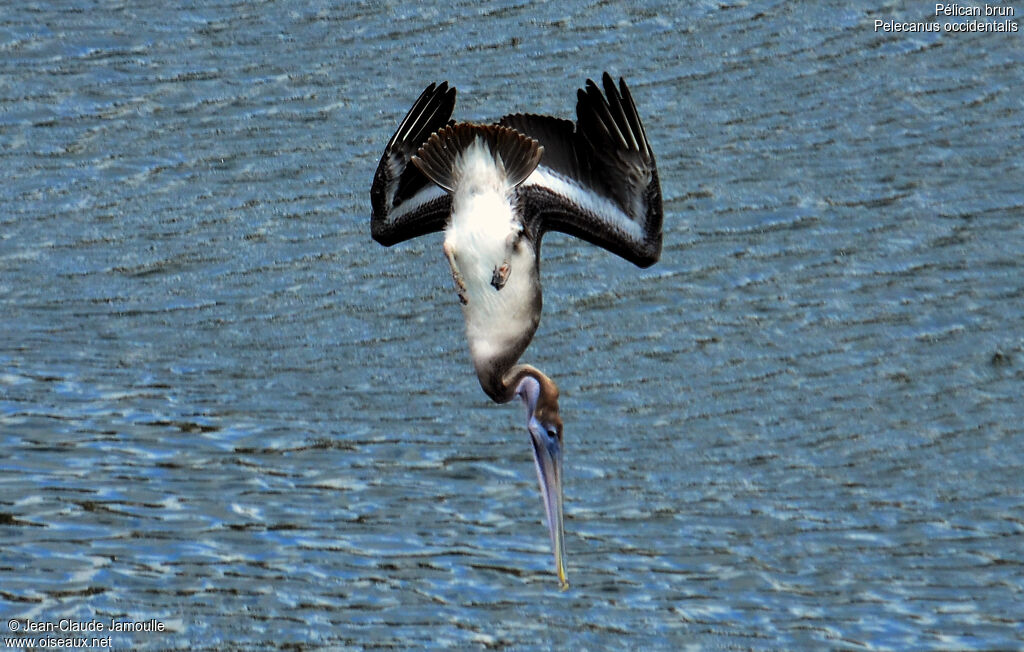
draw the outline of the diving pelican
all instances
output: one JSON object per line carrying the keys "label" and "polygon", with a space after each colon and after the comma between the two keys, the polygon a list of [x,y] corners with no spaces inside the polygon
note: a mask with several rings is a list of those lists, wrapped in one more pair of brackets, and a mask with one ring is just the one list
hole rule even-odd
{"label": "diving pelican", "polygon": [[420,95],[385,148],[371,187],[373,239],[385,246],[444,230],[443,248],[462,308],[472,361],[483,391],[498,404],[518,398],[523,402],[560,586],[567,589],[562,502],[563,424],[559,414],[557,384],[533,366],[518,363],[538,327],[542,306],[539,264],[541,239],[548,230],[563,232],[609,250],[642,268],[657,262],[662,246],[662,198],[654,156],[627,86],[621,77],[617,88],[607,71],[602,78],[603,91],[590,79],[577,94],[577,123],[549,116],[519,113],[507,115],[491,125],[452,121],[456,91],[446,83],[430,84]]}

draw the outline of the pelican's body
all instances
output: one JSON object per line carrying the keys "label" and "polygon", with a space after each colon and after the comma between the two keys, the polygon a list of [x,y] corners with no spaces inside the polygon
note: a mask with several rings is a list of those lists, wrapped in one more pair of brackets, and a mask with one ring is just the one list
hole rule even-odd
{"label": "pelican's body", "polygon": [[539,266],[540,239],[547,230],[559,230],[605,248],[644,268],[656,262],[661,252],[662,210],[660,187],[654,158],[625,81],[616,88],[607,72],[603,77],[604,94],[591,80],[578,94],[577,122],[530,114],[510,114],[491,126],[451,121],[455,100],[454,87],[430,84],[413,106],[386,147],[371,188],[373,238],[386,246],[431,232],[444,231],[444,250],[463,312],[470,352],[482,388],[495,402],[504,403],[517,398],[523,401],[559,579],[566,588],[562,498],[562,429],[556,383],[533,366],[517,363],[538,328],[542,306]]}
{"label": "pelican's body", "polygon": [[[532,337],[539,323],[541,304],[541,294],[536,253],[530,241],[522,237],[523,225],[515,209],[514,189],[508,187],[508,180],[484,145],[478,141],[463,154],[461,179],[453,194],[451,219],[445,230],[444,248],[454,256],[455,268],[461,272],[465,288],[465,301],[462,306],[471,355],[478,369],[488,370],[499,364],[498,360],[515,351],[517,359]],[[493,286],[494,270],[507,263],[512,271],[500,291]],[[511,250],[508,246],[510,239],[515,243]]]}

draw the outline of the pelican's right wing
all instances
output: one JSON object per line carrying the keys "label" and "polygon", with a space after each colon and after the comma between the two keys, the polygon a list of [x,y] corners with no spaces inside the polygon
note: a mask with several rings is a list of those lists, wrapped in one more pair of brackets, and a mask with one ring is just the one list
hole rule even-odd
{"label": "pelican's right wing", "polygon": [[627,86],[621,78],[617,89],[607,72],[602,77],[603,93],[592,80],[587,80],[585,89],[578,92],[577,123],[546,116],[519,114],[505,116],[499,124],[511,127],[539,141],[545,150],[537,170],[519,186],[518,193],[527,213],[527,227],[534,230],[537,240],[548,230],[559,231],[593,243],[641,267],[653,265],[661,254],[663,213],[661,190],[654,156]]}
{"label": "pelican's right wing", "polygon": [[451,198],[447,192],[432,182],[414,165],[410,164],[411,159],[432,134],[450,124],[455,104],[456,90],[444,82],[438,86],[432,83],[423,92],[405,117],[389,142],[379,163],[370,192],[373,212],[371,222],[372,237],[381,244],[386,246],[443,229],[451,210]]}

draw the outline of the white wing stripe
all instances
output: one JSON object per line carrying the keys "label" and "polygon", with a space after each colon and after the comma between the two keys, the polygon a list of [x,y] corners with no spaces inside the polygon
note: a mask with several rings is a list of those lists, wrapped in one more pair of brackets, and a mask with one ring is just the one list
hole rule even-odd
{"label": "white wing stripe", "polygon": [[431,183],[430,185],[426,186],[410,198],[391,211],[388,216],[388,220],[392,222],[396,221],[409,213],[416,211],[426,204],[436,199],[440,199],[446,195],[446,191],[438,186]]}
{"label": "white wing stripe", "polygon": [[642,241],[644,237],[642,226],[637,222],[631,219],[613,202],[593,192],[587,188],[541,165],[524,181],[523,185],[534,185],[545,188],[559,195],[566,197],[568,201],[597,216],[606,222],[614,229],[620,231],[636,241]]}

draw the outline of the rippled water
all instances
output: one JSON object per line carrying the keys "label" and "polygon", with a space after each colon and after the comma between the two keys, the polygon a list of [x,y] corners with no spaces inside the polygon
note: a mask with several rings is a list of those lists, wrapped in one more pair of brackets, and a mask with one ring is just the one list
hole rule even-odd
{"label": "rippled water", "polygon": [[[155,649],[428,647],[729,648],[1019,648],[1024,646],[1024,428],[1024,288],[1022,35],[874,33],[873,19],[929,20],[933,7],[925,3],[552,4],[465,4],[437,9],[350,3],[216,3],[178,8],[72,1],[0,8],[0,578],[0,628],[31,623],[157,620],[165,632],[114,633],[113,646]],[[560,383],[566,428],[566,532],[572,590],[558,592],[520,408],[490,404],[472,373],[438,236],[384,250],[369,239],[368,188],[381,148],[423,85],[448,78],[459,90],[458,117],[483,120],[517,109],[573,116],[575,87],[606,69],[628,78],[658,158],[666,204],[665,252],[659,265],[642,271],[600,250],[556,234],[544,241],[545,315],[525,357]]]}

